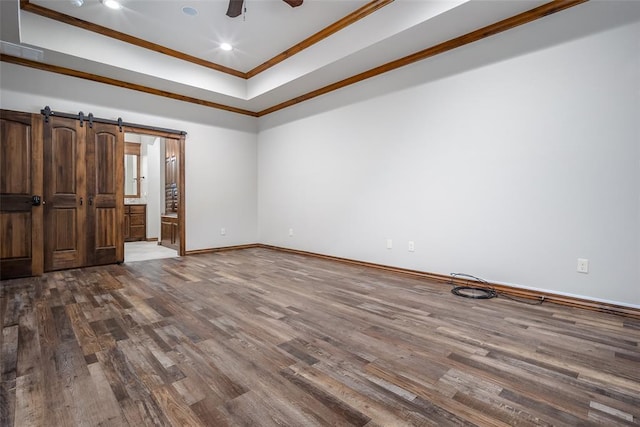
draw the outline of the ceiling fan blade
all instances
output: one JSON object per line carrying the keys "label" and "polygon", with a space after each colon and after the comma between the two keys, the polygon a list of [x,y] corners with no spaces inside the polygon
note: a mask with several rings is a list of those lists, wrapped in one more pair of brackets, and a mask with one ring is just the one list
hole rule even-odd
{"label": "ceiling fan blade", "polygon": [[228,11],[227,9],[226,15],[233,18],[238,16],[242,13],[243,5],[243,1],[245,0],[229,0]]}
{"label": "ceiling fan blade", "polygon": [[303,1],[304,0],[282,0],[292,7],[296,7],[302,5]]}

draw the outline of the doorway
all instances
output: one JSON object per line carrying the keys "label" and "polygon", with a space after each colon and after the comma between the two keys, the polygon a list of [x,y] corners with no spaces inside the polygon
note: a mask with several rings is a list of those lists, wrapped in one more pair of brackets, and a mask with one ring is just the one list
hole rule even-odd
{"label": "doorway", "polygon": [[[124,226],[125,242],[125,262],[175,257],[184,255],[184,136],[133,128],[125,128],[125,177],[124,181],[125,191],[125,222]],[[166,223],[168,217],[171,222],[171,228],[167,230]]]}

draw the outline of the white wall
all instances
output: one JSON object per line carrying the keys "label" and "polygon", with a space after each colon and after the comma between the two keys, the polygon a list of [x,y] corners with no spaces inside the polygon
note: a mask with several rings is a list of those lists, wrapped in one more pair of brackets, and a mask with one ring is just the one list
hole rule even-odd
{"label": "white wall", "polygon": [[[255,118],[248,117],[105,85],[0,62],[0,108],[28,112],[39,112],[46,104],[56,111],[72,113],[82,111],[86,114],[92,112],[95,117],[114,119],[120,117],[127,122],[187,131],[185,160],[186,166],[186,249],[190,250],[253,243],[257,241],[256,123]],[[227,236],[219,236],[219,229],[223,226],[227,228]]]}
{"label": "white wall", "polygon": [[[488,63],[481,58],[484,51],[490,57],[506,38],[493,38],[337,92],[335,98],[357,97],[395,78],[424,76],[424,84],[354,103],[346,103],[317,114],[277,113],[263,120],[258,144],[259,230],[261,243],[436,273],[465,272],[494,282],[640,307],[640,88],[639,43],[640,25],[637,21],[586,36],[568,38],[561,43]],[[528,35],[526,27],[509,33],[510,43],[527,43],[531,37],[567,23],[560,17],[538,24],[542,32]],[[431,78],[432,69],[447,69],[446,65],[476,60],[480,64],[451,75]],[[577,257],[590,259],[590,274],[576,273]],[[409,241],[415,241],[415,252],[408,252]],[[393,239],[393,249],[386,249],[387,238]],[[318,106],[332,101],[318,98]]]}

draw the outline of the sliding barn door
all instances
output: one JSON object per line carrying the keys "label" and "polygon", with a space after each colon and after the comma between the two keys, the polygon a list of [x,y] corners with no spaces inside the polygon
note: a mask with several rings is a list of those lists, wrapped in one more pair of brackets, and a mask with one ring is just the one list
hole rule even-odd
{"label": "sliding barn door", "polygon": [[87,193],[88,201],[86,222],[87,230],[87,265],[109,264],[124,261],[123,223],[124,219],[124,134],[117,125],[94,123],[92,127],[87,129],[87,148],[86,152],[87,170]]}
{"label": "sliding barn door", "polygon": [[51,116],[44,128],[44,159],[45,243],[45,271],[73,268],[84,265],[86,241],[85,230],[85,222],[87,203],[86,196],[86,177],[85,142],[86,130],[77,120]]}
{"label": "sliding barn door", "polygon": [[42,189],[42,118],[38,115],[2,110],[0,114],[0,241],[0,278],[5,279],[43,274],[42,234],[43,228],[43,209],[41,205]]}
{"label": "sliding barn door", "polygon": [[0,279],[38,275],[48,271],[120,262],[124,259],[123,221],[124,217],[124,134],[118,125],[83,122],[70,117],[50,116],[46,120],[40,115],[0,110],[1,129],[0,134]]}
{"label": "sliding barn door", "polygon": [[82,122],[78,120],[53,116],[45,126],[44,139],[45,213],[45,271],[121,262],[124,257],[124,246],[122,232],[122,224],[124,217],[124,190],[123,186],[124,136],[117,125]]}

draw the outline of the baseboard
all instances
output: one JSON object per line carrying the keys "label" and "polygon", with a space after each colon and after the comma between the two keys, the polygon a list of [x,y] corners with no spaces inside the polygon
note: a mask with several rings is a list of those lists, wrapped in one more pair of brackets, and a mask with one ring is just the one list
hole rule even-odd
{"label": "baseboard", "polygon": [[[537,291],[498,284],[488,283],[487,285],[498,292],[513,297],[536,301],[542,300],[546,303],[551,303],[594,311],[612,314],[640,320],[640,309],[581,298],[556,294],[549,292]],[[293,249],[263,244],[249,245],[249,246],[275,250],[289,253],[335,261],[348,264],[366,267],[418,277],[433,281],[458,285],[470,285],[470,280],[445,275],[414,270],[361,261]]]}
{"label": "baseboard", "polygon": [[149,242],[157,242],[158,240],[158,238],[156,237],[154,238],[147,238],[146,241]]}
{"label": "baseboard", "polygon": [[261,244],[243,244],[245,245],[225,246],[227,247],[211,248],[201,249],[195,250],[185,251],[185,255],[192,255],[212,253],[219,252],[237,250],[261,247]]}
{"label": "baseboard", "polygon": [[[262,248],[328,260],[402,274],[408,275],[442,283],[453,284],[458,286],[471,284],[469,280],[436,273],[427,272],[350,259],[294,249],[257,243],[250,244],[186,251],[185,255],[192,255],[253,248]],[[498,292],[512,297],[535,301],[542,301],[572,307],[612,314],[635,319],[640,319],[640,309],[582,298],[562,295],[548,292],[519,288],[500,284],[488,283],[487,285]]]}

